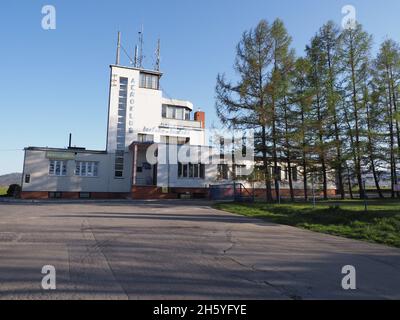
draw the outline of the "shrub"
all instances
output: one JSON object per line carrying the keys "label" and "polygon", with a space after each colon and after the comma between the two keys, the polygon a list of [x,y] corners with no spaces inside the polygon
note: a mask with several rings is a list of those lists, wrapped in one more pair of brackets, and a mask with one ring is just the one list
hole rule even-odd
{"label": "shrub", "polygon": [[14,184],[10,185],[7,191],[7,196],[10,197],[16,197],[20,195],[21,190],[21,186],[17,184]]}

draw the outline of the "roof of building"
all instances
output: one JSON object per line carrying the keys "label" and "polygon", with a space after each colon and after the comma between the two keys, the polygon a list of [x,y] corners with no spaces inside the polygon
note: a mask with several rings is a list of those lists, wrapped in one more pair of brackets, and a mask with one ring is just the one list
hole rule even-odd
{"label": "roof of building", "polygon": [[178,106],[187,108],[191,110],[193,110],[193,105],[191,102],[182,100],[175,99],[163,98],[162,101],[163,104],[165,104],[173,106]]}
{"label": "roof of building", "polygon": [[152,70],[143,68],[139,68],[131,66],[127,66],[111,64],[110,67],[114,67],[126,69],[135,70],[151,74],[157,75],[161,77],[164,74],[161,72],[156,70]]}
{"label": "roof of building", "polygon": [[60,148],[40,147],[36,147],[28,146],[30,147],[26,147],[25,150],[34,151],[43,151],[62,152],[70,152],[81,153],[100,154],[107,154],[107,151],[105,150],[87,150],[84,148],[76,147],[64,148]]}

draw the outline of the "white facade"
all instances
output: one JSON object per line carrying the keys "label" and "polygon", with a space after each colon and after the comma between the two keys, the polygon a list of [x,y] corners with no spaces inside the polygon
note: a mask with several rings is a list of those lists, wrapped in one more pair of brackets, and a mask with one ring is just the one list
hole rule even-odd
{"label": "white facade", "polygon": [[[111,65],[109,105],[108,114],[107,147],[106,151],[89,151],[79,148],[62,149],[30,147],[25,149],[24,174],[22,192],[67,192],[130,193],[134,186],[178,187],[205,188],[215,180],[216,166],[210,165],[202,167],[195,167],[197,174],[185,177],[179,176],[177,163],[165,163],[157,164],[149,163],[146,154],[148,147],[153,144],[160,145],[158,157],[164,157],[163,152],[167,152],[169,144],[205,146],[204,112],[199,119],[194,119],[193,104],[188,101],[164,98],[159,86],[159,82],[162,75],[160,72],[116,65]],[[95,175],[92,171],[88,177],[86,170],[95,170]],[[80,176],[83,164],[85,176]],[[56,169],[64,172],[55,174]]]}

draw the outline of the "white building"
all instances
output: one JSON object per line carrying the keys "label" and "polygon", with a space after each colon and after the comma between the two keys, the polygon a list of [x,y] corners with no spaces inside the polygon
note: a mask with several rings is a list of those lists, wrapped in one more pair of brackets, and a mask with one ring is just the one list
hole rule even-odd
{"label": "white building", "polygon": [[[106,151],[94,151],[71,147],[65,149],[33,147],[25,148],[22,190],[22,198],[175,198],[182,194],[189,193],[193,196],[206,196],[208,184],[215,182],[216,165],[196,163],[183,164],[170,161],[170,150],[186,144],[190,145],[190,149],[196,150],[200,147],[208,149],[205,145],[205,113],[201,111],[193,112],[192,102],[164,98],[159,84],[162,73],[157,71],[119,65],[119,51],[116,65],[111,65],[110,88],[108,114],[107,147]],[[158,157],[168,160],[160,163],[149,163],[146,156],[148,148],[158,146]]]}
{"label": "white building", "polygon": [[[250,174],[254,165],[254,151],[245,153],[251,158],[239,159],[241,155],[235,157],[235,162],[231,162],[232,149],[223,143],[213,148],[206,145],[205,113],[201,111],[194,112],[193,104],[188,101],[164,98],[160,87],[161,71],[120,65],[118,48],[116,65],[111,65],[109,93],[107,147],[105,151],[96,151],[73,147],[62,149],[58,148],[26,147],[25,151],[21,197],[27,199],[62,198],[130,198],[138,199],[159,198],[177,198],[182,195],[196,197],[207,197],[210,185],[232,184],[233,179],[240,183],[240,187],[254,188],[254,194],[265,196],[265,183],[261,181],[257,183],[250,182],[244,177]],[[299,196],[302,192],[302,183],[298,179],[297,166],[294,173],[294,185]],[[282,195],[287,187],[285,173],[282,171]],[[241,154],[244,145],[240,144],[239,149]],[[330,186],[333,192],[336,187]]]}

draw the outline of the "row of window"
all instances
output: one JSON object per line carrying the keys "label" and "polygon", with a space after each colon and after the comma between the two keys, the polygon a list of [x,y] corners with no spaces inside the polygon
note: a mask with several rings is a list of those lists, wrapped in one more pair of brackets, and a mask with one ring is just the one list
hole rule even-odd
{"label": "row of window", "polygon": [[203,164],[197,164],[187,163],[189,164],[178,163],[178,178],[195,178],[204,179],[205,177],[205,165]]}
{"label": "row of window", "polygon": [[[229,166],[226,164],[219,164],[217,167],[217,175],[218,179],[225,180],[229,178]],[[244,178],[246,175],[246,166],[244,165],[236,165],[235,170],[236,170],[235,175],[237,179]],[[282,176],[282,170],[284,173],[284,180],[289,180],[289,174],[287,166],[283,168],[279,166],[277,168],[277,177],[278,177],[280,181]],[[294,167],[291,167],[292,179],[294,182],[298,181],[298,169],[296,166],[292,166]],[[270,166],[270,173],[271,177],[274,177],[274,168]],[[261,179],[260,175],[257,179]]]}
{"label": "row of window", "polygon": [[190,142],[190,137],[169,136],[161,136],[160,138],[160,142],[166,144],[178,145],[182,145],[189,144]]}
{"label": "row of window", "polygon": [[[48,195],[49,198],[52,199],[59,199],[63,198],[63,192],[49,192]],[[89,192],[80,192],[79,194],[79,198],[82,199],[90,199],[91,197],[91,193]]]}
{"label": "row of window", "polygon": [[186,108],[182,107],[173,106],[167,105],[162,105],[162,117],[165,118],[183,120],[190,120],[190,110]]}
{"label": "row of window", "polygon": [[115,156],[115,177],[123,177],[124,163],[125,137],[126,139],[126,114],[127,108],[128,86],[128,78],[120,77],[119,99],[118,112],[117,135],[117,150]]}
{"label": "row of window", "polygon": [[[99,163],[92,161],[76,161],[75,175],[83,177],[98,177],[98,167]],[[49,176],[67,176],[67,161],[57,160],[50,160],[49,167]]]}
{"label": "row of window", "polygon": [[139,84],[141,88],[144,88],[158,90],[159,88],[159,76],[157,75],[148,74],[144,73],[140,73],[140,84]]}

